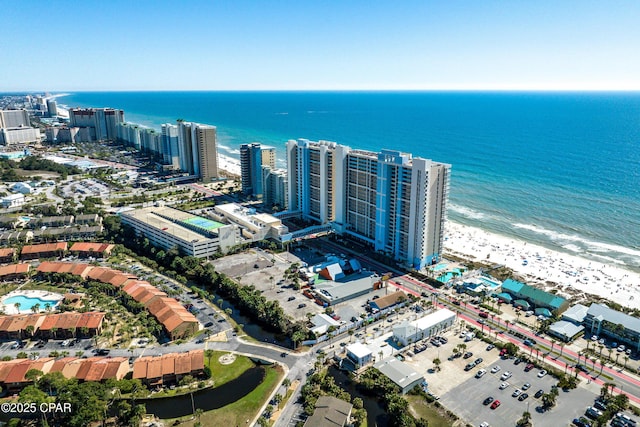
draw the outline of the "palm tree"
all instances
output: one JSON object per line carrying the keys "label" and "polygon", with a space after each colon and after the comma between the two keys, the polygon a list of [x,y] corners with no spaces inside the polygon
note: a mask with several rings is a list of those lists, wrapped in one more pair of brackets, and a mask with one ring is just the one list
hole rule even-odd
{"label": "palm tree", "polygon": [[601,365],[600,375],[601,374],[602,374],[605,362],[604,360],[600,359],[599,362]]}
{"label": "palm tree", "polygon": [[563,353],[563,349],[565,345],[565,344],[562,340],[559,344],[561,350],[560,351],[560,357],[561,357]]}
{"label": "palm tree", "polygon": [[48,302],[44,304],[44,307],[46,312],[50,312],[52,308],[50,302],[49,304]]}
{"label": "palm tree", "polygon": [[214,353],[214,351],[209,349],[207,350],[205,350],[204,354],[207,358],[209,362],[209,367],[211,367],[211,358],[213,357]]}
{"label": "palm tree", "polygon": [[612,361],[611,354],[612,354],[613,350],[612,348],[608,348],[608,357],[610,361]]}
{"label": "palm tree", "polygon": [[624,357],[625,363],[624,362],[624,367],[626,370],[628,359],[629,361],[629,356],[625,355]]}
{"label": "palm tree", "polygon": [[17,302],[13,304],[15,305],[14,306],[17,312],[20,312],[20,309],[21,303]]}
{"label": "palm tree", "polygon": [[440,371],[440,367],[441,361],[439,358],[437,358],[433,360],[433,364],[435,365],[436,371]]}
{"label": "palm tree", "polygon": [[512,322],[511,321],[507,319],[506,321],[505,319],[506,329],[508,333],[509,330],[509,326]]}

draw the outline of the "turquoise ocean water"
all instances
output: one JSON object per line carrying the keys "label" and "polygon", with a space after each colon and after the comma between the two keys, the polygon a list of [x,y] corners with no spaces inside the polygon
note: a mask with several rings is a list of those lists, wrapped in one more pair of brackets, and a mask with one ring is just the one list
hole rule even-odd
{"label": "turquoise ocean water", "polygon": [[543,245],[550,248],[605,262],[615,262],[640,272],[640,93],[546,93],[416,92],[112,92],[108,93],[76,93],[60,98],[59,103],[74,106],[124,108],[126,120],[153,127],[179,118],[218,126],[220,152],[237,157],[239,144],[257,141],[278,149],[280,166],[284,166],[284,143],[291,138],[324,139],[366,150],[395,149],[452,164],[452,175],[449,217],[458,222]]}

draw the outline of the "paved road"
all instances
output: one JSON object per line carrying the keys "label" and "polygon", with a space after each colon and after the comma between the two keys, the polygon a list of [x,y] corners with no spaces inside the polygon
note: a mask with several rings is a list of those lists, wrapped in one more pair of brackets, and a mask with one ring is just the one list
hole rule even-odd
{"label": "paved road", "polygon": [[[407,275],[401,277],[395,278],[391,281],[415,294],[422,291],[439,294],[438,305],[460,312],[459,317],[471,325],[483,331],[486,329],[492,333],[502,334],[501,339],[511,342],[519,346],[522,352],[534,356],[532,347],[525,346],[523,342],[525,338],[519,338],[510,334],[503,334],[507,331],[506,324],[503,328],[498,318],[494,321],[485,318],[486,324],[478,323],[480,310],[472,305],[456,306],[445,296],[441,294],[441,290],[433,288]],[[595,363],[595,367],[589,375],[579,371],[578,375],[586,382],[593,382],[601,386],[606,382],[612,382],[616,384],[615,393],[625,393],[634,403],[640,403],[640,382],[634,375]],[[568,348],[562,348],[562,356],[545,357],[543,354],[549,351],[552,347],[551,340],[543,336],[539,336],[517,324],[509,325],[509,330],[517,332],[528,338],[535,340],[536,345],[545,361],[559,369],[575,373],[572,367],[579,362],[579,355],[574,351]],[[613,377],[612,381],[598,374],[601,370],[609,376]],[[554,344],[554,350],[558,350],[558,345]],[[594,366],[590,362],[588,366]],[[583,359],[582,364],[586,364]]]}

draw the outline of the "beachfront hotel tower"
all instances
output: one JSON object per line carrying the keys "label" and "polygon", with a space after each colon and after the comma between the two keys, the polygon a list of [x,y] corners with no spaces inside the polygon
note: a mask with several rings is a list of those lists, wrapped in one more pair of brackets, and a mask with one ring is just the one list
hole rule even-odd
{"label": "beachfront hotel tower", "polygon": [[275,169],[275,148],[269,147],[263,147],[258,143],[253,143],[249,144],[241,144],[240,149],[241,179],[243,193],[263,199],[264,191],[263,173],[262,170],[263,166],[267,167],[271,169]]}
{"label": "beachfront hotel tower", "polygon": [[209,182],[219,177],[218,168],[217,143],[217,135],[215,126],[206,125],[179,120],[177,124],[178,130],[178,153],[180,169],[192,175],[196,176],[204,182]]}
{"label": "beachfront hotel tower", "polygon": [[409,154],[390,150],[383,150],[378,153],[352,149],[335,143],[323,141],[292,140],[287,143],[287,154],[289,182],[289,211],[299,211],[304,219],[325,223],[332,223],[336,231],[350,235],[370,245],[376,250],[390,255],[418,269],[422,268],[439,259],[442,249],[443,234],[448,198],[450,174],[450,165],[413,157]]}
{"label": "beachfront hotel tower", "polygon": [[293,211],[299,211],[303,219],[323,224],[335,221],[343,208],[342,204],[344,193],[344,159],[349,148],[339,145],[334,142],[322,141],[315,142],[303,139],[287,141],[288,187],[288,210]]}

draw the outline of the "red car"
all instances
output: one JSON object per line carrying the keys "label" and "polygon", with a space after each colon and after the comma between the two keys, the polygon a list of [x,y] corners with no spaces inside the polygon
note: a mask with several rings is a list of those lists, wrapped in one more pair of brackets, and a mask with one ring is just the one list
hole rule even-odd
{"label": "red car", "polygon": [[530,363],[528,364],[527,364],[524,370],[526,372],[528,372],[534,368],[534,365]]}
{"label": "red car", "polygon": [[495,409],[500,406],[501,402],[499,400],[495,400],[491,405],[491,409]]}
{"label": "red car", "polygon": [[489,316],[490,315],[486,312],[482,311],[480,311],[478,315],[482,318],[488,318]]}

